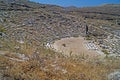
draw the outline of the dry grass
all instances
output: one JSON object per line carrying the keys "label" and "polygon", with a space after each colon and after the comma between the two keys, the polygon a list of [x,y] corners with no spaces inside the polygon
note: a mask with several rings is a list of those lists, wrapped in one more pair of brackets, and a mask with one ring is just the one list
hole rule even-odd
{"label": "dry grass", "polygon": [[[86,61],[87,56],[86,58],[83,54],[83,56],[73,56],[67,57],[61,54],[62,53],[57,53],[49,49],[47,49],[43,47],[34,47],[27,45],[29,44],[18,44],[19,46],[21,45],[22,48],[21,49],[17,51],[13,48],[10,48],[10,52],[7,52],[7,54],[9,57],[13,57],[12,53],[11,55],[10,53],[15,52],[23,53],[24,54],[28,56],[29,56],[30,60],[22,62],[18,62],[16,61],[10,60],[7,58],[3,56],[0,56],[0,70],[4,77],[9,77],[9,79],[14,80],[20,79],[27,80],[107,80],[107,74],[111,72],[115,69],[119,69],[120,63],[119,65],[120,61],[118,60],[108,58],[101,60],[97,58],[89,61],[88,60]],[[10,43],[12,44],[11,47],[12,47],[17,43]],[[7,50],[9,51],[9,49]]]}
{"label": "dry grass", "polygon": [[[40,53],[37,53],[33,54],[30,60],[28,61],[23,62],[11,61],[7,59],[4,57],[0,56],[0,69],[5,68],[3,75],[4,73],[4,77],[9,77],[14,80],[18,79],[31,80],[107,80],[107,74],[113,70],[119,68],[120,64],[119,66],[118,62],[119,64],[119,60],[115,60],[111,62],[111,59],[106,59],[106,62],[100,61],[99,60],[99,59],[94,60],[90,61],[88,61],[82,60],[78,58],[78,60],[71,56],[71,57],[66,58],[60,54],[54,52],[48,49],[42,48],[40,48],[36,51]],[[8,67],[6,68],[4,67]]]}

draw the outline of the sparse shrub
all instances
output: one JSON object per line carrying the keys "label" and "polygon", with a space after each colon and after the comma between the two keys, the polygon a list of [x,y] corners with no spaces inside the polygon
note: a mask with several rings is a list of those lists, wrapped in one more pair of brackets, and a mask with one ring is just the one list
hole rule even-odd
{"label": "sparse shrub", "polygon": [[5,33],[6,31],[7,30],[3,27],[5,26],[0,25],[0,32],[1,32]]}
{"label": "sparse shrub", "polygon": [[104,54],[108,55],[110,53],[106,50],[104,49],[101,51],[105,53]]}
{"label": "sparse shrub", "polygon": [[92,40],[92,37],[88,36],[86,36],[86,40]]}
{"label": "sparse shrub", "polygon": [[66,47],[66,44],[62,44],[62,46]]}

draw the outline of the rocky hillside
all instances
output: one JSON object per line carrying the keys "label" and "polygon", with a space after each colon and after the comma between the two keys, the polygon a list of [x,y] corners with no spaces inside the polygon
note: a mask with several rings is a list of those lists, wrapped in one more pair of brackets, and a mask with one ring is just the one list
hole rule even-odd
{"label": "rocky hillside", "polygon": [[[75,9],[71,8],[73,9],[69,8],[70,9],[66,8],[66,9],[68,12],[69,13],[74,15],[78,15],[83,16],[86,18],[97,19],[105,20],[114,21],[115,20],[120,21],[120,4],[105,4],[107,5],[103,5],[96,7],[92,7],[78,8],[73,8]],[[119,25],[119,22],[118,23]]]}
{"label": "rocky hillside", "polygon": [[[64,14],[59,12],[53,11],[53,9],[62,9],[61,7],[49,5],[41,5],[41,4],[36,7],[37,6],[33,7],[29,6],[29,4],[35,5],[37,3],[27,2],[27,4],[24,4],[24,5],[20,3],[20,5],[19,6],[17,2],[11,6],[11,2],[10,5],[4,4],[6,5],[10,8],[6,11],[6,10],[1,11],[1,25],[5,27],[8,32],[7,31],[7,35],[9,35],[9,37],[16,40],[17,41],[21,40],[23,41],[28,40],[26,41],[31,42],[32,39],[36,40],[40,42],[51,42],[53,39],[58,38],[58,39],[63,37],[79,35],[81,34],[81,30],[80,32],[81,27],[85,24],[82,24],[83,21],[81,17],[81,21],[77,18],[74,16]],[[7,9],[6,6],[5,9]],[[9,7],[10,6],[12,7]]]}
{"label": "rocky hillside", "polygon": [[54,41],[62,38],[71,37],[86,36],[85,33],[85,27],[89,25],[89,32],[90,36],[95,37],[95,39],[106,39],[109,34],[114,35],[113,31],[117,29],[118,31],[119,27],[119,23],[116,24],[115,20],[119,21],[120,17],[119,13],[120,10],[119,5],[106,5],[97,7],[85,8],[78,8],[74,7],[66,8],[54,5],[50,5],[42,4],[31,2],[28,0],[0,0],[0,80],[106,80],[108,75],[116,69],[119,69],[120,64],[118,64],[119,62],[119,58],[112,58],[108,57],[103,60],[99,59],[91,60],[86,60],[88,56],[73,56],[69,57],[53,51],[53,50],[47,48],[44,46],[48,43],[53,43]]}

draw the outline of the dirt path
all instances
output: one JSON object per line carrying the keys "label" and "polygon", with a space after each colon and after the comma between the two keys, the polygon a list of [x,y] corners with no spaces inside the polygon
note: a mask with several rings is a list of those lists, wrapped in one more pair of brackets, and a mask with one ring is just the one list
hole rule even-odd
{"label": "dirt path", "polygon": [[7,52],[8,51],[0,51],[0,55],[5,55]]}
{"label": "dirt path", "polygon": [[[26,57],[25,56],[17,53],[11,53],[13,55],[13,57],[8,57],[8,56],[6,56],[6,53],[7,55],[10,55],[10,53],[8,51],[0,51],[0,55],[4,56],[6,58],[10,59],[10,60],[12,60],[12,61],[18,61],[18,62],[22,62],[28,60],[28,57]],[[18,57],[18,58],[15,58],[14,56]],[[9,53],[9,54],[8,54]],[[19,58],[19,59],[18,58]]]}
{"label": "dirt path", "polygon": [[[78,55],[87,56],[94,57],[103,55],[105,54],[99,54],[103,52],[100,52],[99,48],[95,49],[97,48],[93,49],[89,49],[87,48],[88,42],[89,41],[84,40],[84,37],[78,37],[76,38],[72,37],[70,38],[64,38],[60,40],[55,41],[55,42],[52,46],[56,51],[61,52],[66,55]],[[92,43],[94,46],[95,48],[95,44]]]}

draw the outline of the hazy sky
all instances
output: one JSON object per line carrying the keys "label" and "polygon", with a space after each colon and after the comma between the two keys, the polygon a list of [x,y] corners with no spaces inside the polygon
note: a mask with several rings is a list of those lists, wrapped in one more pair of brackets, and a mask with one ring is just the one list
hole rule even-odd
{"label": "hazy sky", "polygon": [[113,4],[111,3],[116,4],[114,3],[120,4],[120,0],[29,0],[32,1],[37,2],[45,4],[53,4],[62,6],[66,7],[67,6],[73,6],[82,7],[91,6],[95,6],[105,4],[109,4],[107,3]]}

